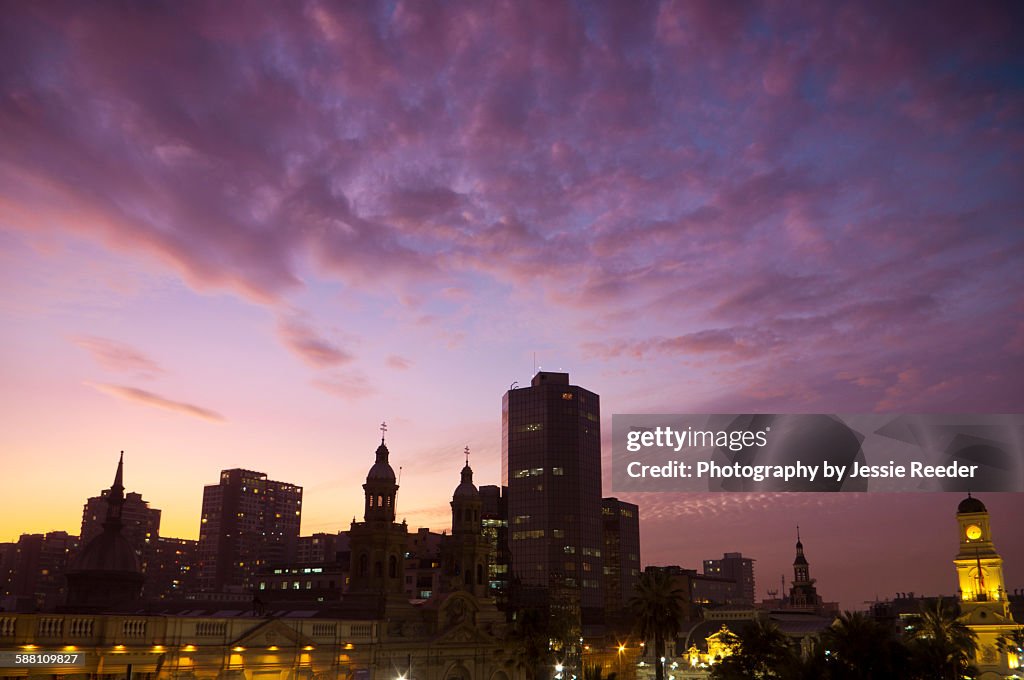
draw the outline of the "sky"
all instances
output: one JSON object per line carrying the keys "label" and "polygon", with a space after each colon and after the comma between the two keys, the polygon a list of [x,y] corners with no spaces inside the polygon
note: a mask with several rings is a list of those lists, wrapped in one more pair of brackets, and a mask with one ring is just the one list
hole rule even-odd
{"label": "sky", "polygon": [[[0,13],[0,540],[56,529],[78,533],[84,500],[110,485],[119,452],[125,451],[125,485],[162,510],[162,535],[197,538],[202,490],[223,469],[243,466],[304,487],[302,533],[342,530],[361,509],[361,486],[386,419],[392,462],[402,475],[398,511],[414,527],[448,528],[450,499],[468,445],[477,484],[500,484],[500,396],[515,382],[526,385],[535,368],[569,371],[572,381],[601,395],[605,443],[612,413],[847,413],[1020,412],[1024,399],[1024,57],[1019,38],[1024,16],[1018,3],[575,3],[569,2],[23,3],[4,0]],[[821,594],[850,608],[899,592],[955,592],[956,494],[648,494],[621,496],[641,505],[642,561],[699,568],[701,560],[737,550],[756,559],[759,595],[790,575],[797,523]],[[984,494],[1011,588],[1024,588],[1024,545],[1011,539],[1024,519],[1024,494]],[[610,448],[605,447],[605,493],[610,495]]]}

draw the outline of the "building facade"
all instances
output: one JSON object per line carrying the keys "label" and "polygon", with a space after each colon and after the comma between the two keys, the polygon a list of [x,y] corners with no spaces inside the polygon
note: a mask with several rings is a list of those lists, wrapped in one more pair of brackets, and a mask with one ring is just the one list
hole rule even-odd
{"label": "building facade", "polygon": [[705,576],[723,578],[732,580],[737,584],[739,591],[739,596],[733,604],[743,604],[751,606],[755,605],[755,598],[754,559],[743,557],[742,553],[736,552],[724,553],[722,560],[711,559],[703,561],[703,571]]}
{"label": "building facade", "polygon": [[627,614],[628,604],[634,593],[640,573],[640,552],[639,509],[637,505],[621,501],[616,498],[603,498],[602,503],[603,564],[604,586],[604,602],[607,621],[625,621],[629,618]]}
{"label": "building facade", "polygon": [[302,487],[294,484],[269,480],[264,473],[241,469],[222,470],[219,484],[205,486],[198,549],[198,583],[200,590],[208,592],[245,592],[253,587],[253,575],[264,565],[293,560],[298,540],[301,516]]}
{"label": "building facade", "polygon": [[585,623],[604,620],[603,562],[602,554],[600,402],[597,394],[570,383],[568,373],[541,372],[533,377],[530,387],[511,389],[504,395],[502,405],[502,481],[508,489],[509,536],[513,608],[536,607],[551,611],[554,616]]}
{"label": "building facade", "polygon": [[79,538],[62,531],[55,531],[44,534],[23,534],[16,543],[8,544],[2,551],[0,574],[0,607],[9,611],[26,611],[48,610],[64,602],[66,591],[64,575],[71,557],[78,549]]}
{"label": "building facade", "polygon": [[509,578],[511,558],[509,546],[508,523],[507,488],[495,485],[483,485],[479,488],[482,505],[482,523],[484,536],[488,540],[493,557],[489,569],[489,596],[495,600],[499,609],[506,610],[508,605],[509,589]]}

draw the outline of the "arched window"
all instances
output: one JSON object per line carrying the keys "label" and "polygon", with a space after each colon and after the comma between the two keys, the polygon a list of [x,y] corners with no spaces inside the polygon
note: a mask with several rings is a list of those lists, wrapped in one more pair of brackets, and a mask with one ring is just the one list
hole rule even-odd
{"label": "arched window", "polygon": [[393,555],[389,557],[389,578],[397,578],[397,558]]}
{"label": "arched window", "polygon": [[368,558],[365,553],[359,556],[359,574],[364,577],[367,573],[368,565]]}

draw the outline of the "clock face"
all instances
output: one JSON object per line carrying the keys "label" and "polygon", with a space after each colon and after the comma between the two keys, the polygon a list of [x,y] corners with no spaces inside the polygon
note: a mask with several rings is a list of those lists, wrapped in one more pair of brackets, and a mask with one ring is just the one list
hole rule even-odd
{"label": "clock face", "polygon": [[965,533],[967,538],[970,540],[978,540],[981,536],[982,532],[979,526],[973,524],[968,526],[967,527]]}

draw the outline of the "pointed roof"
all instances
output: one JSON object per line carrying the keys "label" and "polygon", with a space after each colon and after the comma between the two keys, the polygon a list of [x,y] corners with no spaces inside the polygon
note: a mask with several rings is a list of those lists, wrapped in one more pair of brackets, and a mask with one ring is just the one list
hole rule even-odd
{"label": "pointed roof", "polygon": [[794,566],[801,565],[807,565],[808,563],[803,552],[803,546],[799,532],[799,526],[797,526],[796,556],[793,564]]}
{"label": "pointed roof", "polygon": [[140,569],[135,551],[122,534],[121,510],[124,503],[123,468],[123,450],[119,460],[114,480],[106,496],[108,506],[107,515],[103,525],[103,531],[87,543],[76,558],[73,570],[80,571],[126,572],[139,573]]}

